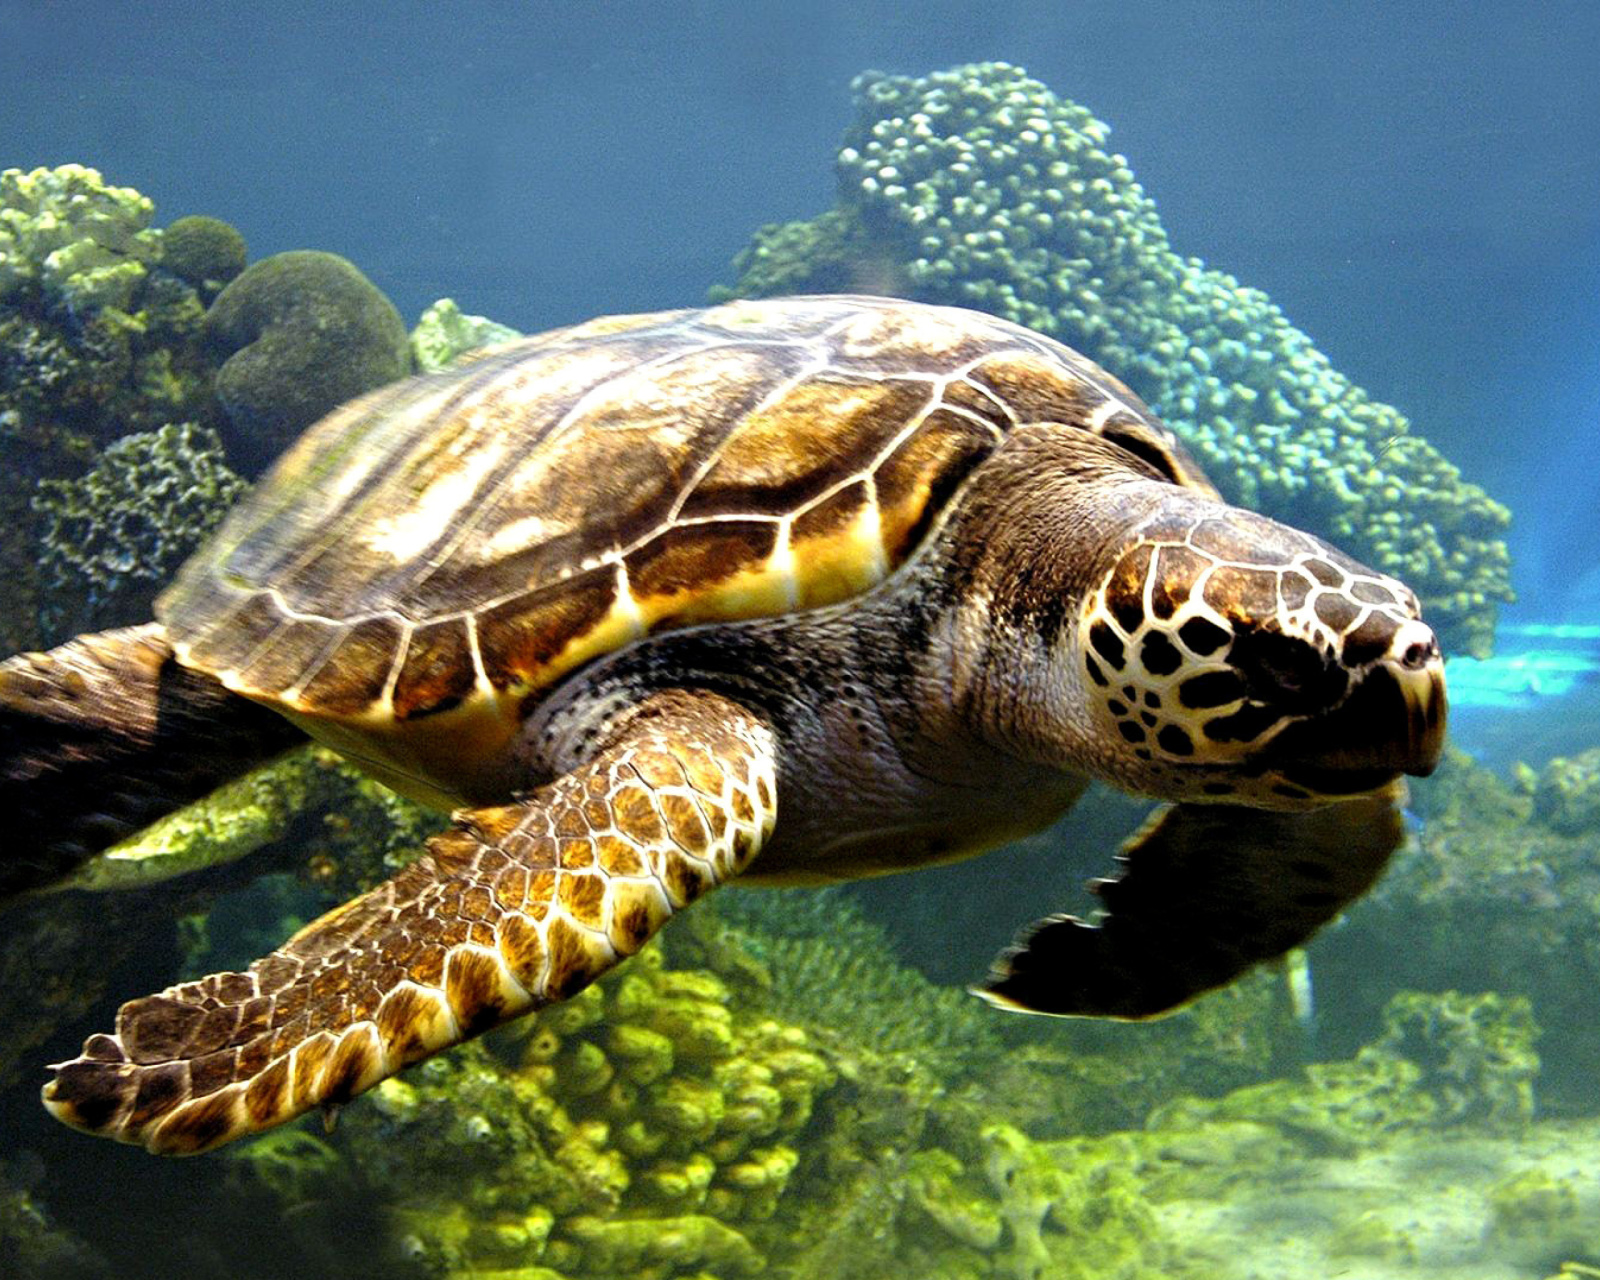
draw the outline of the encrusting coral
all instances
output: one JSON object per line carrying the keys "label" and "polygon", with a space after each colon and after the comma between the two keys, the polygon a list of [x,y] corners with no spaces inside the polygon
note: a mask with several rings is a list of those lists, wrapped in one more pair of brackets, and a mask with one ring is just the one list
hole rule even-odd
{"label": "encrusting coral", "polygon": [[1600,832],[1600,746],[1566,757],[1557,757],[1548,762],[1544,769],[1533,776],[1534,813],[1539,820],[1560,834],[1573,837]]}
{"label": "encrusting coral", "polygon": [[53,603],[52,628],[59,633],[87,631],[148,614],[153,596],[215,526],[246,485],[228,466],[217,433],[193,423],[180,423],[114,440],[85,474],[69,480],[41,479],[32,504],[40,520],[40,570]]}
{"label": "encrusting coral", "polygon": [[839,207],[812,222],[762,229],[736,262],[740,279],[723,297],[847,289],[895,293],[990,311],[1069,342],[1129,381],[1185,438],[1229,498],[1310,527],[1416,588],[1449,649],[1484,655],[1491,646],[1496,603],[1511,598],[1504,530],[1509,514],[1416,434],[1397,410],[1370,397],[1340,373],[1264,294],[1173,250],[1150,200],[1122,156],[1107,151],[1108,126],[1011,65],[985,62],[919,78],[868,73],[854,82],[857,114],[837,158]]}

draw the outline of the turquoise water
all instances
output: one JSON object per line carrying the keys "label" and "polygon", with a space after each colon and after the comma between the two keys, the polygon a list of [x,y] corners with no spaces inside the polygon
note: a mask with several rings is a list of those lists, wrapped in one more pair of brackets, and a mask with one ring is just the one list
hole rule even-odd
{"label": "turquoise water", "polygon": [[[725,889],[584,995],[419,1065],[342,1109],[178,1162],[69,1131],[38,1105],[43,1065],[72,1057],[127,998],[248,962],[408,859],[440,822],[320,757],[295,756],[140,845],[83,873],[93,884],[0,902],[0,1274],[26,1276],[840,1277],[1429,1277],[1489,1280],[1600,1275],[1600,1022],[1595,1016],[1600,868],[1600,540],[1592,475],[1599,459],[1600,15],[1587,5],[1179,4],[742,6],[274,9],[1,5],[0,260],[0,526],[8,568],[0,648],[17,653],[148,618],[156,590],[298,429],[348,397],[491,340],[602,316],[793,292],[881,292],[1002,314],[1083,350],[1122,378],[1180,434],[1226,497],[1317,533],[1415,586],[1449,657],[1453,736],[1442,768],[1411,786],[1404,842],[1381,881],[1305,947],[1158,1023],[1009,1016],[966,994],[1028,919],[1095,908],[1087,891],[1150,805],[1099,789],[1052,829],[972,862],[830,889]],[[317,291],[344,299],[336,338],[266,373],[229,360]],[[223,291],[242,269],[299,249],[340,255],[355,268],[302,261],[253,312]],[[8,777],[23,826],[58,820]],[[25,752],[15,718],[0,720],[6,763]]]}

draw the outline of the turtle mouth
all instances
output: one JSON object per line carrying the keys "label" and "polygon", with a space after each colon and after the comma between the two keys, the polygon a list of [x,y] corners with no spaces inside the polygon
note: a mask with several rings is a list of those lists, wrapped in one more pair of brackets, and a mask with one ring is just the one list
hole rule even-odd
{"label": "turtle mouth", "polygon": [[1270,766],[1290,783],[1326,796],[1350,796],[1378,789],[1401,774],[1424,777],[1435,771],[1442,753],[1447,717],[1447,698],[1442,664],[1436,649],[1409,662],[1388,660],[1374,664],[1339,705],[1325,714],[1288,725],[1269,745]]}

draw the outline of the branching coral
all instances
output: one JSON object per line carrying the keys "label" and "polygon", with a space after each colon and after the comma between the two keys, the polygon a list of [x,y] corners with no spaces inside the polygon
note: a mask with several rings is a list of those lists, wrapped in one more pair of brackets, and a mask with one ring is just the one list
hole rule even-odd
{"label": "branching coral", "polygon": [[1484,654],[1491,644],[1495,602],[1510,599],[1507,552],[1501,537],[1509,515],[1410,429],[1403,415],[1349,383],[1263,293],[1173,251],[1150,200],[1121,156],[1107,151],[1108,126],[1010,65],[989,62],[917,78],[868,74],[855,81],[858,115],[838,156],[839,207],[815,222],[763,229],[736,263],[742,275],[730,293],[750,296],[845,287],[904,292],[921,299],[976,307],[1018,321],[1079,347],[1128,381],[1183,434],[1230,498],[1309,526],[1416,587],[1452,649]]}
{"label": "branching coral", "polygon": [[0,173],[0,302],[35,286],[53,303],[81,316],[108,306],[127,310],[160,252],[159,235],[148,230],[154,210],[153,202],[133,189],[106,185],[98,171],[75,164],[26,172],[14,169]]}

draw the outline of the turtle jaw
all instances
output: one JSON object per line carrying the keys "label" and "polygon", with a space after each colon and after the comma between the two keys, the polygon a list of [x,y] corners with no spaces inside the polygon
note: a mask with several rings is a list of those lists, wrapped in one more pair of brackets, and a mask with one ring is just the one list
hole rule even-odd
{"label": "turtle jaw", "polygon": [[1447,721],[1447,697],[1442,657],[1431,629],[1413,619],[1399,627],[1386,654],[1357,675],[1349,694],[1328,712],[1286,725],[1261,752],[1263,763],[1290,785],[1330,800],[1377,790],[1402,774],[1425,777],[1435,771],[1441,757]]}

